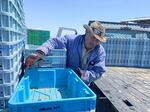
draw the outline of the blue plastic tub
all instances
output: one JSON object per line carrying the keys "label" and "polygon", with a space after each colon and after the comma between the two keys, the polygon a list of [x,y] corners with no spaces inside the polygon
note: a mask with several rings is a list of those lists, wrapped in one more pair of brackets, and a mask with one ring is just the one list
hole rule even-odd
{"label": "blue plastic tub", "polygon": [[96,95],[91,91],[87,85],[83,83],[77,75],[76,75],[74,71],[70,69],[52,68],[35,68],[27,70],[25,75],[20,82],[14,93],[10,99],[8,103],[9,105],[9,111],[12,112],[69,112],[88,111],[95,111],[96,101]]}

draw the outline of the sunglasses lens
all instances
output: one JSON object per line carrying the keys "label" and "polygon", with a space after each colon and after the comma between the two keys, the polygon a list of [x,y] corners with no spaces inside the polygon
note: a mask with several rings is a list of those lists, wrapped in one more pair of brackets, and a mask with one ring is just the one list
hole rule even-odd
{"label": "sunglasses lens", "polygon": [[93,32],[98,35],[101,36],[102,32],[103,31],[98,30],[100,29],[93,28]]}

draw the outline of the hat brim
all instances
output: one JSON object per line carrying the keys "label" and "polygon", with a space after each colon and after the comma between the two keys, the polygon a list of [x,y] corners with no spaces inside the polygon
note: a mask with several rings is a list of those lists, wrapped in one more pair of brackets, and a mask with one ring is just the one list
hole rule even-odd
{"label": "hat brim", "polygon": [[86,24],[83,25],[83,26],[87,31],[88,32],[89,32],[97,39],[101,42],[106,42],[106,38],[104,37],[102,37],[98,35],[93,32],[91,27]]}

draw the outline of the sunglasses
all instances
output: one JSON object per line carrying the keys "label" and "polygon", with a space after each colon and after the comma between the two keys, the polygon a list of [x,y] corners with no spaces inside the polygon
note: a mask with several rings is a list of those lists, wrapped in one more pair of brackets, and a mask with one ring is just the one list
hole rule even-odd
{"label": "sunglasses", "polygon": [[95,28],[92,28],[93,32],[98,35],[101,36],[102,36],[103,32],[99,29]]}

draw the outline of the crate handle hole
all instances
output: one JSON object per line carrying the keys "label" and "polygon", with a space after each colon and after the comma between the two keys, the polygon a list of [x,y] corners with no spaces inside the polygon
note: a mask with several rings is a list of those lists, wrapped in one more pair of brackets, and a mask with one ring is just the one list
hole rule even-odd
{"label": "crate handle hole", "polygon": [[123,100],[124,103],[128,106],[134,106],[127,100]]}

